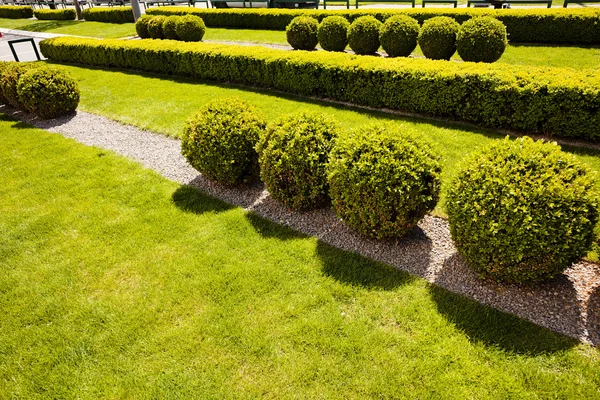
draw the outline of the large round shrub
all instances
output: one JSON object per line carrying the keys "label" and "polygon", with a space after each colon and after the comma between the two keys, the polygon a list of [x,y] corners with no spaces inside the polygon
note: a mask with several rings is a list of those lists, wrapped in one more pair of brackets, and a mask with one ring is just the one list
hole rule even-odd
{"label": "large round shrub", "polygon": [[556,143],[535,142],[529,138],[522,138],[511,142],[508,138],[476,152],[465,161],[449,190],[446,205],[452,236],[459,252],[476,271],[495,280],[515,282],[529,282],[551,277],[562,272],[590,249],[594,237],[594,227],[598,219],[598,203],[592,178],[587,168],[580,164],[572,155],[562,152]]}
{"label": "large round shrub", "polygon": [[1,87],[3,96],[7,103],[17,108],[23,109],[24,107],[19,98],[17,90],[17,85],[20,77],[28,71],[32,69],[40,68],[41,64],[33,63],[11,63],[5,67],[0,80],[0,87]]}
{"label": "large round shrub", "polygon": [[328,168],[330,195],[336,214],[350,227],[365,235],[377,238],[404,236],[427,213],[434,208],[439,198],[441,169],[438,157],[427,142],[417,135],[405,132],[390,125],[376,125],[361,129],[356,134],[338,139],[332,151]]}
{"label": "large round shrub", "polygon": [[387,19],[381,28],[380,33],[380,41],[382,47],[390,57],[396,57],[400,56],[404,57],[409,56],[416,47],[420,27],[418,21],[411,17],[404,15],[397,15]]}
{"label": "large round shrub", "polygon": [[167,17],[164,21],[162,27],[163,34],[165,39],[176,40],[180,40],[176,32],[176,27],[177,23],[181,16],[173,15]]}
{"label": "large round shrub", "polygon": [[166,19],[166,16],[158,15],[159,16],[154,16],[148,21],[147,28],[150,38],[155,39],[164,39],[163,28],[162,29],[163,24]]}
{"label": "large round shrub", "polygon": [[235,98],[215,100],[204,107],[199,114],[187,121],[182,138],[182,153],[192,166],[208,178],[226,184],[235,184],[257,176],[258,168],[257,154],[255,148],[259,137],[266,127],[266,123],[254,107]]}
{"label": "large round shrub", "polygon": [[418,43],[425,57],[431,59],[436,59],[449,60],[456,50],[456,36],[460,26],[453,18],[442,16],[428,19],[424,22],[419,33],[418,39]]}
{"label": "large round shrub", "polygon": [[464,61],[483,62],[491,63],[497,61],[503,54],[508,43],[506,27],[501,21],[491,17],[475,17],[463,23],[460,28],[457,35],[456,46],[459,55]]}
{"label": "large round shrub", "polygon": [[75,80],[69,76],[66,72],[51,68],[46,67],[30,70],[23,74],[18,81],[17,90],[19,99],[24,106],[26,110],[42,118],[46,119],[58,117],[75,111],[78,105],[80,97],[78,86]]}
{"label": "large round shrub", "polygon": [[184,15],[179,18],[176,25],[176,33],[180,40],[188,42],[194,42],[201,41],[206,31],[206,27],[203,19],[197,16],[191,15]]}
{"label": "large round shrub", "polygon": [[380,46],[379,37],[379,33],[382,23],[373,16],[364,16],[356,19],[350,26],[348,32],[348,42],[351,49],[357,54],[364,55],[368,55],[376,53]]}
{"label": "large round shrub", "polygon": [[299,113],[279,120],[270,126],[265,134],[261,136],[257,148],[259,159],[261,177],[272,197],[293,210],[303,210],[315,208],[323,204],[327,200],[328,189],[326,173],[326,167],[333,140],[338,134],[339,128],[337,123],[319,114]]}
{"label": "large round shrub", "polygon": [[296,50],[314,50],[318,42],[317,34],[318,26],[318,21],[312,17],[302,16],[293,18],[286,28],[286,35],[288,43]]}
{"label": "large round shrub", "polygon": [[151,15],[145,15],[147,14],[143,15],[139,18],[138,19],[135,24],[136,31],[139,37],[143,39],[150,38],[150,35],[148,31],[148,25],[149,21],[153,18]]}
{"label": "large round shrub", "polygon": [[318,27],[317,34],[318,42],[323,49],[329,51],[344,51],[348,43],[348,31],[350,24],[346,18],[339,16],[331,16],[323,19]]}

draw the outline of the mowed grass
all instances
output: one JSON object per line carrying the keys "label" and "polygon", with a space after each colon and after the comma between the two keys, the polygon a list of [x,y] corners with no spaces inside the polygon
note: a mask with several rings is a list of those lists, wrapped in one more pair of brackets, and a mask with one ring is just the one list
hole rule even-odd
{"label": "mowed grass", "polygon": [[12,19],[0,18],[0,28],[22,30],[36,32],[42,32],[83,36],[89,36],[103,38],[120,38],[136,35],[135,25],[131,23],[120,24],[96,22],[66,21],[43,21],[32,19]]}
{"label": "mowed grass", "polygon": [[600,383],[600,351],[534,325],[453,294],[387,266],[326,245],[164,179],[126,159],[2,118],[0,122],[0,167],[3,177],[0,199],[0,398],[46,399],[151,398],[490,398],[598,398]]}

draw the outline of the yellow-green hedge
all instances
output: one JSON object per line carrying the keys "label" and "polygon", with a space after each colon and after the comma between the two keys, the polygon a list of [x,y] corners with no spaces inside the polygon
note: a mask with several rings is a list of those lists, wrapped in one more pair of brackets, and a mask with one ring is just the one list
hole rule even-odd
{"label": "yellow-green hedge", "polygon": [[344,53],[289,51],[256,47],[250,52],[246,46],[147,40],[128,41],[69,38],[53,38],[41,42],[40,47],[44,56],[55,61],[70,62],[105,67],[115,67],[177,75],[270,88],[301,95],[318,96],[373,107],[383,107],[417,113],[460,119],[492,127],[502,127],[528,131],[540,131],[557,135],[600,140],[600,74],[595,70],[579,70],[491,64],[464,63],[405,58],[392,59],[360,56]]}
{"label": "yellow-green hedge", "polygon": [[31,6],[0,6],[0,18],[14,19],[29,18],[33,18],[33,10]]}

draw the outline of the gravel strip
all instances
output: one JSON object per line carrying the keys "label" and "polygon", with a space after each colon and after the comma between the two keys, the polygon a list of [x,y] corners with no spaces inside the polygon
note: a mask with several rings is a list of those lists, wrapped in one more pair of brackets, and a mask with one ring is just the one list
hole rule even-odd
{"label": "gravel strip", "polygon": [[509,284],[501,285],[481,279],[469,268],[457,253],[452,243],[447,220],[427,215],[412,232],[400,240],[386,240],[380,241],[364,238],[351,231],[329,210],[319,210],[301,213],[289,211],[271,198],[261,184],[231,188],[208,181],[195,171],[180,154],[180,142],[175,139],[121,124],[99,116],[83,112],[49,121],[39,120],[30,115],[4,108],[4,112],[39,128],[54,132],[88,145],[104,148],[130,158],[176,182],[191,185],[212,196],[254,212],[275,222],[286,225],[300,232],[317,237],[328,244],[381,261],[424,278],[433,283],[456,293],[461,294],[493,307],[516,315],[550,329],[598,346],[600,342],[600,266],[587,262],[578,263],[556,278],[535,287]]}

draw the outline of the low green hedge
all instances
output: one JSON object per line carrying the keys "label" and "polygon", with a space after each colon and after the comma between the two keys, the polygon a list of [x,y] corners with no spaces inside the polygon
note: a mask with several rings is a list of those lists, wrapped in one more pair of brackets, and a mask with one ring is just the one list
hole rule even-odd
{"label": "low green hedge", "polygon": [[74,9],[65,9],[51,10],[41,9],[34,11],[34,16],[39,20],[74,20],[76,17],[76,13]]}
{"label": "low green hedge", "polygon": [[87,21],[105,22],[114,23],[119,23],[134,22],[134,18],[133,13],[131,7],[117,7],[103,8],[97,7],[95,8],[90,8],[82,10],[82,14],[83,18]]}
{"label": "low green hedge", "polygon": [[373,107],[383,107],[417,113],[460,119],[491,127],[543,132],[563,136],[600,140],[600,76],[596,70],[581,70],[509,65],[505,64],[455,63],[411,58],[393,59],[358,56],[345,53],[289,51],[258,47],[250,53],[245,47],[232,45],[143,40],[134,41],[104,40],[65,37],[45,40],[39,44],[43,55],[53,61],[77,63],[103,67],[115,67],[192,77],[275,89],[300,95],[318,96]]}
{"label": "low green hedge", "polygon": [[185,7],[158,7],[147,10],[147,14],[156,15],[181,15],[189,13],[200,16],[208,27],[259,29],[284,30],[294,17],[301,15],[312,16],[320,21],[328,16],[344,16],[351,22],[360,16],[371,15],[383,22],[391,16],[401,14],[408,15],[416,19],[422,24],[424,20],[437,16],[449,16],[461,23],[475,16],[491,16],[506,24],[510,42],[521,43],[594,44],[600,44],[600,9],[596,8],[575,10],[576,9],[504,9],[500,10],[486,9],[420,9],[390,10],[343,10],[339,11],[315,10],[255,9],[250,10],[204,9],[197,9]]}
{"label": "low green hedge", "polygon": [[29,18],[33,18],[33,11],[32,7],[28,6],[0,6],[0,18],[14,19]]}

